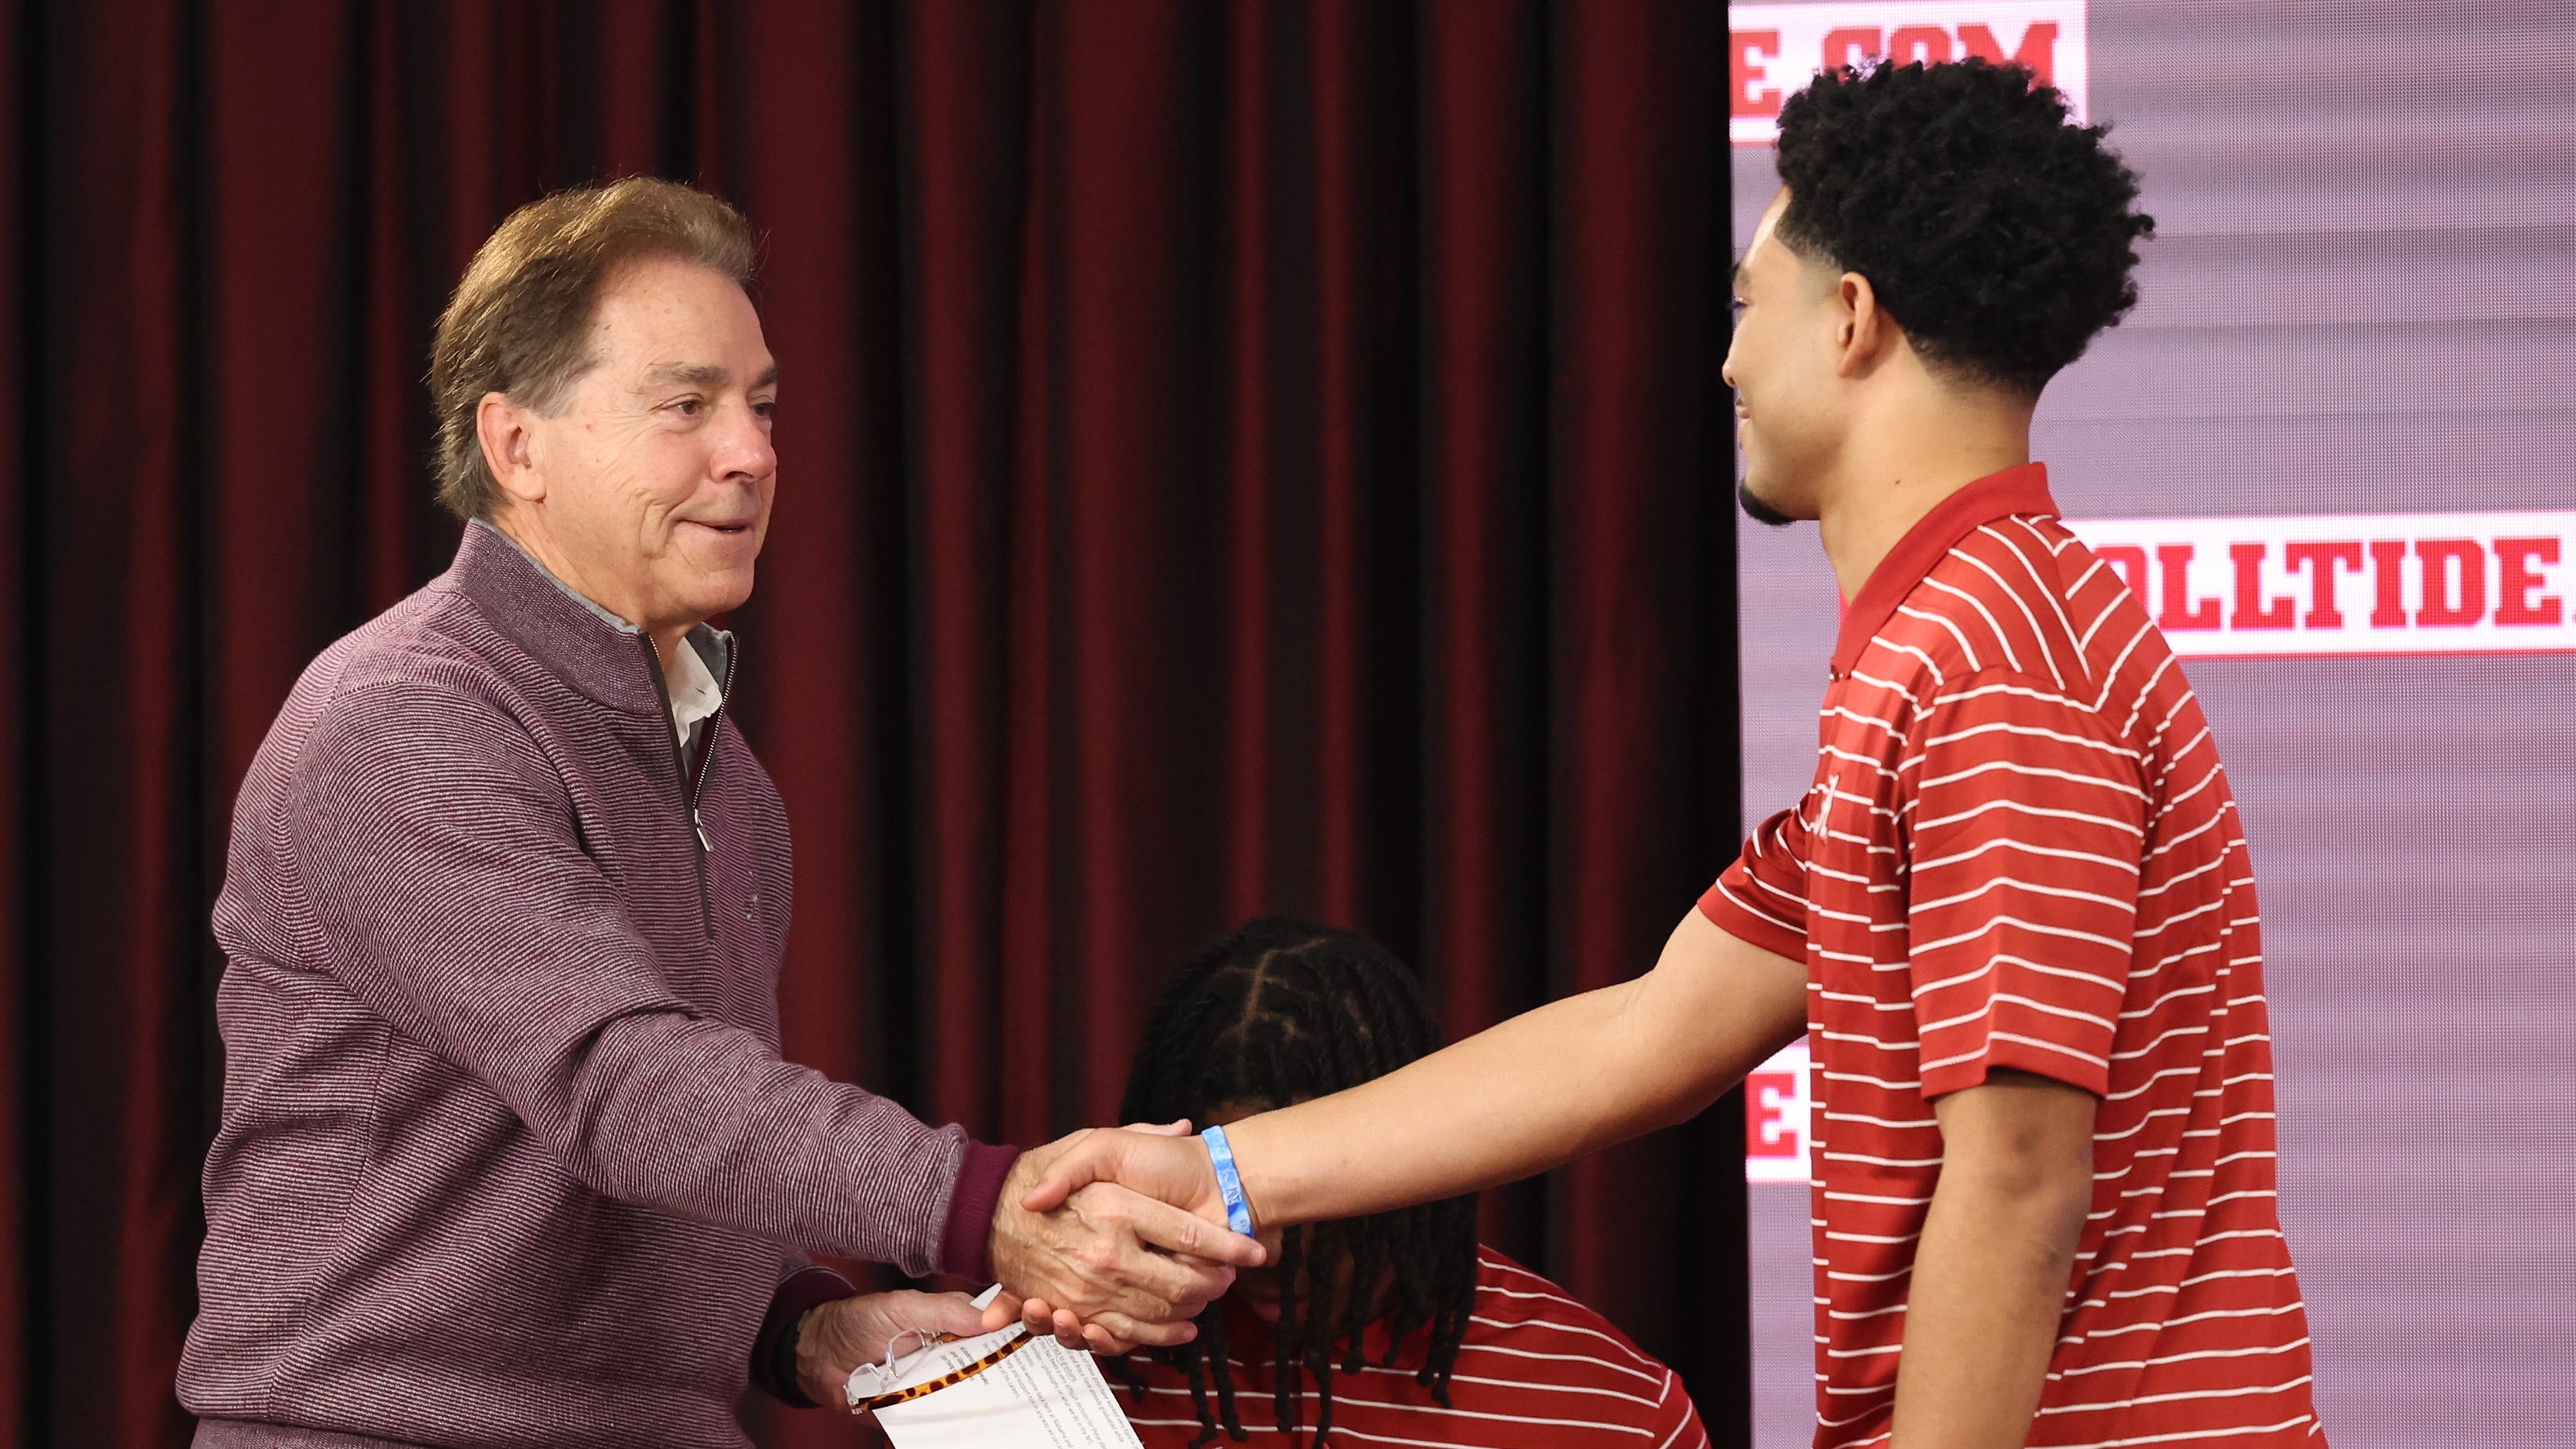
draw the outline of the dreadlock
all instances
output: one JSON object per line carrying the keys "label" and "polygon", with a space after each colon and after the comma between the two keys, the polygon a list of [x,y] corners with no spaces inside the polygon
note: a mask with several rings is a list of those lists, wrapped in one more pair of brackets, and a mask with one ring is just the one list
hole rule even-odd
{"label": "dreadlock", "polygon": [[[1121,1108],[1121,1121],[1204,1121],[1224,1105],[1261,1110],[1338,1092],[1395,1070],[1441,1046],[1438,1030],[1413,975],[1386,950],[1352,932],[1289,917],[1264,917],[1201,949],[1172,977],[1148,1020]],[[1475,1197],[1468,1195],[1391,1212],[1289,1229],[1279,1258],[1280,1314],[1275,1335],[1275,1423],[1286,1435],[1303,1432],[1302,1378],[1311,1373],[1317,1388],[1316,1444],[1330,1443],[1333,1374],[1363,1371],[1363,1332],[1379,1305],[1377,1285],[1391,1276],[1394,1302],[1386,1368],[1410,1335],[1429,1325],[1428,1352],[1415,1376],[1444,1407],[1477,1290]],[[1223,1306],[1213,1303],[1197,1317],[1197,1339],[1154,1355],[1185,1370],[1201,1428],[1192,1449],[1226,1434],[1246,1441],[1227,1360]],[[1347,1292],[1334,1293],[1343,1261],[1352,1265]]]}

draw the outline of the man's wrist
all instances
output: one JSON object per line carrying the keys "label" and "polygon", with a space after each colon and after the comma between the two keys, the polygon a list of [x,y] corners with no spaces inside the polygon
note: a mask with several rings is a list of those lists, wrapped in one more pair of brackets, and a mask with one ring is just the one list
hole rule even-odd
{"label": "man's wrist", "polygon": [[991,1146],[969,1140],[966,1145],[943,1225],[939,1262],[941,1271],[979,1283],[994,1282],[992,1250],[994,1222],[1000,1209],[1003,1188],[1020,1154],[1018,1148]]}
{"label": "man's wrist", "polygon": [[751,1358],[752,1377],[756,1386],[791,1407],[812,1407],[815,1401],[803,1391],[798,1370],[798,1348],[808,1316],[822,1305],[859,1295],[860,1290],[834,1271],[817,1266],[795,1273],[780,1286],[766,1315]]}
{"label": "man's wrist", "polygon": [[805,1335],[808,1326],[825,1305],[817,1305],[796,1316],[787,1326],[780,1337],[776,1370],[781,1382],[793,1387],[804,1402],[796,1407],[818,1406],[822,1402],[805,1381],[804,1368]]}

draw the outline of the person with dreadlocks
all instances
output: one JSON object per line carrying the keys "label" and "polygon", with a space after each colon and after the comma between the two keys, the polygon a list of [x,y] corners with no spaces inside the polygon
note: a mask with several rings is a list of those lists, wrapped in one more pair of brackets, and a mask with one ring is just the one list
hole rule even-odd
{"label": "person with dreadlocks", "polygon": [[[1679,1378],[1554,1284],[1477,1242],[1473,1194],[1352,1218],[1261,1233],[1271,1266],[1240,1271],[1233,1292],[1199,1314],[1195,1341],[1105,1361],[1126,1392],[1130,1422],[1149,1449],[1248,1439],[1329,1446],[1339,1425],[1359,1444],[1397,1441],[1505,1449],[1607,1445],[1705,1449],[1708,1440]],[[1286,917],[1265,917],[1205,946],[1174,973],[1148,1020],[1125,1092],[1122,1121],[1216,1124],[1358,1086],[1438,1050],[1441,1037],[1412,974],[1385,949],[1350,931]]]}
{"label": "person with dreadlocks", "polygon": [[1812,789],[1761,826],[1640,977],[1548,1004],[1357,1088],[1265,1110],[1198,1139],[1104,1130],[1069,1145],[1022,1205],[1040,1212],[1086,1181],[1115,1180],[1237,1231],[1376,1213],[1512,1180],[1700,1112],[1780,1046],[1810,1040],[1816,1449],[1993,1449],[2120,1444],[2323,1449],[2303,1302],[2277,1206],[2272,1044],[2253,868],[2212,730],[2153,614],[2060,518],[2031,431],[2043,387],[2137,301],[2135,244],[2152,233],[2135,172],[2027,70],[1972,61],[1827,71],[1781,108],[1778,193],[1732,277],[1739,314],[1728,353],[1748,512],[1813,521],[1848,602],[1827,675]]}

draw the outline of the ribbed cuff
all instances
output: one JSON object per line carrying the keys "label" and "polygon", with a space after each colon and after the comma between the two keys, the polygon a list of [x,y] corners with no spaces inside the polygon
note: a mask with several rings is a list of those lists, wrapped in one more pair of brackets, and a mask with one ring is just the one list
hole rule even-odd
{"label": "ribbed cuff", "polygon": [[774,1295],[753,1348],[749,1366],[752,1385],[789,1406],[801,1408],[815,1406],[799,1387],[792,1356],[792,1331],[806,1313],[823,1304],[857,1296],[860,1290],[829,1268],[817,1266],[798,1271],[781,1284]]}
{"label": "ribbed cuff", "polygon": [[1003,1184],[1019,1154],[1018,1148],[989,1146],[969,1140],[966,1146],[944,1225],[939,1267],[942,1272],[985,1284],[993,1281],[990,1253],[991,1229]]}

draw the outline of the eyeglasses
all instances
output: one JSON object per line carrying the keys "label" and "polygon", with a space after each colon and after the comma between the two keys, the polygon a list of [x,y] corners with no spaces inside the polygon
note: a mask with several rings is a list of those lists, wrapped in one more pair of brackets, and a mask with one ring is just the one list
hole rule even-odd
{"label": "eyeglasses", "polygon": [[[871,1396],[851,1406],[852,1414],[868,1413],[923,1397],[958,1384],[993,1367],[1035,1340],[1025,1333],[1019,1337],[1006,1342],[974,1361],[938,1378],[905,1388]],[[943,1336],[944,1341],[954,1341],[952,1336]]]}

